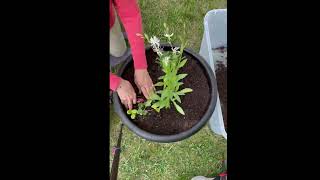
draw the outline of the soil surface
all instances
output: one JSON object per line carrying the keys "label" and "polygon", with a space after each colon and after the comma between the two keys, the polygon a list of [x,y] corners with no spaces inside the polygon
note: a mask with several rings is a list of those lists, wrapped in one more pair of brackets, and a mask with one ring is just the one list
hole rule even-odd
{"label": "soil surface", "polygon": [[[179,73],[185,73],[189,75],[181,81],[185,84],[180,87],[180,89],[187,88],[187,87],[193,89],[193,92],[189,93],[184,96],[180,96],[182,103],[178,103],[183,109],[186,115],[183,115],[177,112],[173,104],[171,102],[171,108],[168,109],[162,108],[159,114],[152,109],[148,109],[148,113],[146,116],[142,116],[138,115],[135,120],[132,120],[137,126],[144,130],[154,134],[163,135],[171,135],[180,133],[185,131],[191,128],[200,121],[202,117],[206,111],[209,104],[211,98],[210,93],[210,89],[207,78],[205,73],[202,69],[200,63],[187,54],[183,54],[188,60],[185,66],[179,70]],[[151,49],[146,52],[146,54],[148,65],[148,71],[154,83],[155,83],[159,80],[156,79],[164,74],[161,69],[159,64],[156,63],[157,56]],[[139,92],[134,82],[134,70],[131,62],[131,65],[127,68],[122,76],[125,79],[131,82],[136,92]],[[138,97],[143,98],[142,94],[137,94]],[[126,111],[125,107],[123,106],[124,110]],[[156,90],[160,90],[159,88]]]}
{"label": "soil surface", "polygon": [[214,57],[216,61],[215,68],[216,78],[218,87],[218,91],[220,100],[223,117],[225,128],[227,132],[227,48],[217,48],[219,49],[215,49],[214,52],[215,56]]}

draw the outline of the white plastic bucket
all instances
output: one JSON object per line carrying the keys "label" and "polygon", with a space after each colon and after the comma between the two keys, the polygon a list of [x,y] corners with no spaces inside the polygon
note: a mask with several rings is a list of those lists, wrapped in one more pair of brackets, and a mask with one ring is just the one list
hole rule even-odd
{"label": "white plastic bucket", "polygon": [[[213,50],[220,47],[227,47],[227,9],[215,9],[217,10],[212,10],[207,13],[204,19],[204,33],[199,54],[205,58],[208,62],[215,73],[215,66]],[[222,135],[227,140],[227,134],[225,130],[223,118],[220,101],[219,97],[218,95],[217,103],[216,107],[212,116],[209,121],[209,125],[213,132],[219,135]]]}

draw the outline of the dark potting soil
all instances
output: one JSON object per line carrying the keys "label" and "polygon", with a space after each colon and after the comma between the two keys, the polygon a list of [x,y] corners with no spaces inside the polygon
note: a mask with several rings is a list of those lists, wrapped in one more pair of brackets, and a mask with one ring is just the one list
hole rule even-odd
{"label": "dark potting soil", "polygon": [[222,113],[223,115],[224,124],[226,131],[227,129],[227,67],[223,66],[225,65],[221,63],[218,63],[217,66],[216,73],[216,77],[218,89],[221,106]]}
{"label": "dark potting soil", "polygon": [[216,60],[215,70],[217,83],[219,95],[223,117],[225,129],[227,132],[227,54],[227,48],[218,48],[214,50],[215,55],[216,54],[217,62]]}
{"label": "dark potting soil", "polygon": [[[178,103],[183,109],[186,115],[183,115],[177,112],[173,104],[171,104],[171,108],[168,109],[162,108],[159,114],[150,108],[146,116],[142,116],[138,115],[135,120],[132,120],[137,126],[146,131],[152,133],[160,135],[171,135],[180,133],[185,131],[191,128],[200,121],[202,117],[206,111],[209,104],[211,98],[210,93],[210,89],[207,78],[205,73],[202,69],[200,63],[187,54],[183,54],[188,60],[185,66],[179,70],[179,73],[186,73],[189,75],[181,81],[185,84],[179,89],[188,88],[186,87],[193,89],[193,92],[187,94],[181,97],[182,104]],[[161,69],[159,64],[156,63],[157,55],[151,49],[146,52],[146,54],[148,65],[148,71],[154,83],[155,83],[159,80],[157,78],[164,74]],[[127,80],[131,82],[134,87],[135,91],[138,92],[138,89],[134,83],[134,70],[131,62],[131,66],[126,70],[122,77]],[[143,97],[143,94],[137,95],[139,97]],[[157,90],[159,90],[163,87],[157,87]],[[124,110],[126,111],[125,107],[123,106]]]}

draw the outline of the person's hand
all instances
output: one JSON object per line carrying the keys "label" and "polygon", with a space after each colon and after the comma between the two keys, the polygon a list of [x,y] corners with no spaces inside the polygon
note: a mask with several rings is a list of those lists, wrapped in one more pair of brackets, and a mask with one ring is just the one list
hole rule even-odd
{"label": "person's hand", "polygon": [[139,89],[139,91],[143,93],[144,96],[148,99],[149,99],[151,95],[154,91],[154,88],[153,83],[147,70],[148,69],[138,69],[140,70],[135,70],[135,83]]}
{"label": "person's hand", "polygon": [[131,110],[133,108],[133,104],[136,104],[136,94],[133,87],[132,86],[129,81],[122,79],[121,80],[120,84],[116,90],[121,101],[123,105],[125,105],[126,108]]}

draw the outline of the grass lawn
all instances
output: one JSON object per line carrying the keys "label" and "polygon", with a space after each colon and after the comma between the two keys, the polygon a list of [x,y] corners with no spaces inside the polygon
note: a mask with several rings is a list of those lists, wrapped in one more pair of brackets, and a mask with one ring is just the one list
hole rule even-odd
{"label": "grass lawn", "polygon": [[[214,135],[209,128],[206,126],[192,137],[180,142],[167,144],[162,144],[150,142],[142,139],[137,136],[125,127],[123,128],[122,150],[118,177],[120,180],[125,179],[142,179],[163,180],[190,179],[194,176],[200,175],[207,176],[215,176],[223,170],[223,166],[222,162],[226,149],[227,142],[220,136]],[[173,33],[178,34],[184,23],[186,24],[189,43],[188,48],[192,48],[195,52],[199,52],[201,42],[203,33],[203,19],[206,13],[211,9],[226,8],[227,0],[139,0],[140,7],[142,12],[143,24],[145,33],[152,35],[159,35],[165,21]],[[110,148],[116,144],[120,122],[120,119],[110,107]],[[110,166],[112,163],[112,156],[110,153]]]}

